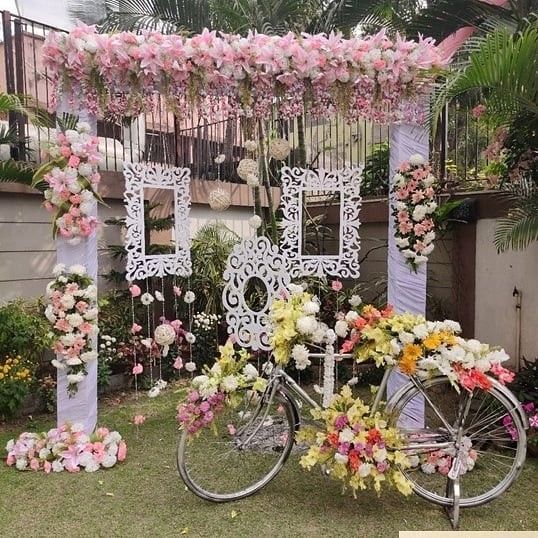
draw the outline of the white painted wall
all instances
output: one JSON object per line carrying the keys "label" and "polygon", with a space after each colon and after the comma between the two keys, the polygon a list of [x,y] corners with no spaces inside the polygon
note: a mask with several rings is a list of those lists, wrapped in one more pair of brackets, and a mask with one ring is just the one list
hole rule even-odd
{"label": "white painted wall", "polygon": [[[46,284],[52,277],[52,269],[56,262],[56,251],[51,235],[50,216],[41,205],[42,197],[37,195],[3,193],[0,196],[0,304],[20,296],[29,297],[43,295]],[[241,237],[247,237],[253,234],[247,222],[252,214],[252,207],[233,207],[222,213],[215,213],[206,205],[198,204],[191,207],[191,237],[204,224],[220,220]],[[108,253],[108,245],[121,244],[122,240],[119,227],[107,226],[101,229],[99,241],[99,275],[109,271],[113,263]],[[109,207],[99,206],[99,215],[102,220],[124,214],[123,202],[116,200],[106,200]]]}
{"label": "white painted wall", "polygon": [[475,311],[475,334],[478,339],[487,343],[502,346],[514,358],[517,334],[516,325],[516,301],[512,294],[515,287],[522,291],[521,355],[529,359],[535,359],[538,355],[538,243],[531,244],[525,251],[508,251],[498,255],[493,243],[495,224],[495,219],[484,219],[477,222],[476,292]]}

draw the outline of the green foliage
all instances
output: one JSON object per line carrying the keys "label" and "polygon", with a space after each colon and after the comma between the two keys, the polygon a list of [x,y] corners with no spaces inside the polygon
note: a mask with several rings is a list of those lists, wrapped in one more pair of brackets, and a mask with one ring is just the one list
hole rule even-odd
{"label": "green foliage", "polygon": [[389,188],[388,184],[389,178],[389,146],[388,142],[373,144],[372,153],[366,158],[361,184],[361,195],[387,195]]}
{"label": "green foliage", "polygon": [[0,416],[7,417],[13,416],[20,408],[28,394],[30,385],[32,378],[32,364],[18,355],[13,354],[0,359]]}
{"label": "green foliage", "polygon": [[514,380],[509,387],[516,395],[521,402],[534,402],[538,407],[538,360],[531,361],[529,360],[523,359],[523,365],[517,373]]}
{"label": "green foliage", "polygon": [[44,308],[41,300],[35,301],[29,301],[21,299],[17,299],[6,304],[0,308],[0,358],[9,354],[21,355],[25,359],[36,365],[40,363],[44,351],[49,347],[50,341],[48,334],[51,326],[42,313]]}
{"label": "green foliage", "polygon": [[[192,275],[190,279],[190,289],[194,291],[196,295],[194,306],[195,311],[219,314],[222,313],[222,298],[223,285],[222,276],[225,269],[228,257],[234,245],[239,241],[239,237],[221,222],[213,224],[207,224],[198,230],[191,243],[191,256],[193,267]],[[186,280],[183,284],[183,288],[188,289]]]}

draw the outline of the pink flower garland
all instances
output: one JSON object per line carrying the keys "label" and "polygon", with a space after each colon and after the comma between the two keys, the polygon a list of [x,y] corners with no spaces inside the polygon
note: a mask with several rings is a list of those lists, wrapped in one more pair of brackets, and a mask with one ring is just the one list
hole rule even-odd
{"label": "pink flower garland", "polygon": [[399,36],[391,40],[384,32],[364,38],[345,39],[339,34],[269,36],[251,32],[245,37],[207,31],[189,38],[150,32],[138,35],[128,32],[100,35],[93,26],[78,25],[69,34],[49,32],[43,48],[43,62],[55,87],[55,96],[60,91],[67,93],[73,102],[82,96],[80,105],[94,113],[135,114],[154,105],[154,92],[163,94],[169,106],[179,114],[195,104],[204,115],[218,109],[226,114],[268,118],[272,110],[274,99],[278,97],[281,117],[293,117],[303,113],[306,106],[315,116],[339,110],[352,122],[360,116],[379,122],[421,121],[419,97],[428,91],[437,71],[446,64],[432,38],[408,41]]}
{"label": "pink flower garland", "polygon": [[78,244],[82,238],[92,235],[95,231],[99,223],[96,217],[90,215],[94,210],[98,197],[96,189],[100,181],[100,176],[97,170],[97,166],[101,159],[98,149],[98,138],[89,134],[90,126],[82,122],[77,124],[76,128],[57,133],[56,140],[50,147],[48,152],[51,161],[42,166],[35,175],[34,181],[44,180],[49,186],[45,193],[44,208],[54,213],[53,222],[53,237],[56,237],[58,233],[72,244]]}
{"label": "pink flower garland", "polygon": [[47,473],[64,471],[77,472],[83,469],[87,472],[93,472],[101,468],[109,468],[126,459],[127,447],[120,434],[103,427],[99,428],[90,436],[84,434],[81,424],[65,425],[52,429],[47,432],[37,433],[25,432],[20,435],[17,440],[11,440],[7,443],[6,448],[8,454],[6,462],[8,466],[14,466],[19,470],[43,471]]}
{"label": "pink flower garland", "polygon": [[97,290],[92,278],[88,276],[84,267],[76,265],[66,269],[63,264],[58,264],[53,271],[56,277],[47,287],[46,296],[47,304],[45,315],[52,325],[52,333],[55,338],[53,349],[58,355],[51,363],[59,370],[66,370],[69,395],[77,393],[78,385],[87,375],[86,364],[97,359],[97,353],[93,348],[91,339],[96,337],[98,332],[97,319]]}
{"label": "pink flower garland", "polygon": [[391,191],[392,197],[392,215],[394,219],[395,241],[398,248],[415,271],[419,265],[426,262],[434,247],[433,242],[435,238],[434,223],[432,216],[437,207],[434,188],[435,179],[431,174],[431,168],[419,154],[411,156],[408,162],[402,162],[394,178],[394,185]]}

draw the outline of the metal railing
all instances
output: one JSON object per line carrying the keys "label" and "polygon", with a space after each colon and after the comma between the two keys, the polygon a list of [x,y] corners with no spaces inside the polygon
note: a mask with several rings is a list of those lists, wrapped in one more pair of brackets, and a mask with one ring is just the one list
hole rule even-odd
{"label": "metal railing", "polygon": [[[157,95],[156,111],[134,118],[122,118],[118,120],[98,118],[97,134],[100,138],[100,148],[104,156],[104,170],[122,171],[124,162],[152,161],[165,164],[190,167],[194,178],[239,182],[235,171],[238,162],[244,155],[242,132],[238,120],[233,119],[209,122],[193,113],[181,118],[174,116]],[[268,127],[268,131],[288,137],[292,150],[286,164],[330,169],[356,165],[369,161],[369,177],[374,178],[374,185],[369,181],[365,183],[370,191],[363,194],[386,194],[387,182],[388,151],[379,151],[383,144],[388,144],[389,128],[361,120],[349,125],[340,117],[314,119],[307,115],[299,119],[285,120],[274,117]],[[440,123],[440,128],[431,145],[434,166],[445,187],[471,188],[481,181],[487,161],[482,157],[482,151],[487,145],[490,137],[467,112],[456,103],[449,106]],[[51,86],[48,75],[41,62],[41,47],[48,32],[58,29],[4,11],[2,15],[3,31],[4,77],[2,91],[30,96],[37,105],[48,109],[51,99]],[[17,133],[17,144],[10,148],[12,158],[39,162],[51,134],[49,130],[30,125],[24,116],[12,113],[7,120]],[[226,160],[220,167],[213,162],[218,154],[226,154]]]}

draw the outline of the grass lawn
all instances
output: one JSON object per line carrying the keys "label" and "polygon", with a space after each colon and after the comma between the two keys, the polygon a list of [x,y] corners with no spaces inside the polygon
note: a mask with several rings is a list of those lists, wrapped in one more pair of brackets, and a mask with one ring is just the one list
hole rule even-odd
{"label": "grass lawn", "polygon": [[[114,468],[89,474],[19,472],[4,465],[0,465],[0,537],[54,537],[58,536],[91,537],[175,537],[185,535],[196,537],[304,537],[338,536],[394,538],[402,530],[449,530],[450,526],[442,510],[414,496],[405,498],[394,492],[384,492],[380,498],[370,492],[362,493],[357,500],[340,493],[340,487],[317,472],[306,473],[298,465],[296,455],[292,457],[280,475],[263,490],[250,498],[230,504],[214,504],[200,500],[185,489],[175,468],[175,452],[178,432],[174,416],[175,407],[180,395],[171,390],[154,400],[143,396],[137,404],[128,396],[102,402],[99,423],[120,431],[128,441],[128,460]],[[535,507],[538,460],[529,459],[515,486],[501,498],[484,507],[463,511],[460,527],[465,530],[538,530],[538,513]],[[41,430],[53,426],[51,415],[0,426],[0,446],[25,429]],[[137,438],[135,427],[129,422],[136,411],[148,417]]]}

